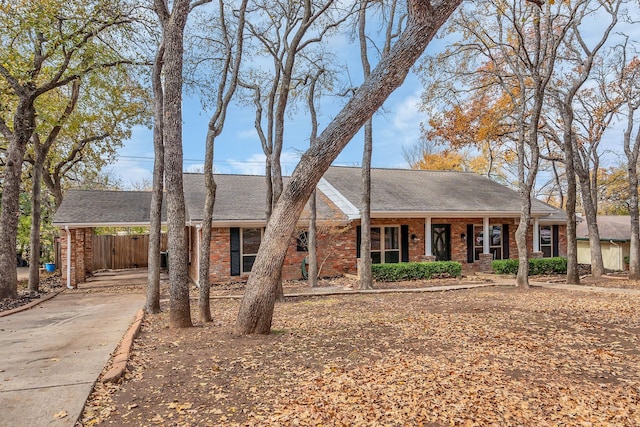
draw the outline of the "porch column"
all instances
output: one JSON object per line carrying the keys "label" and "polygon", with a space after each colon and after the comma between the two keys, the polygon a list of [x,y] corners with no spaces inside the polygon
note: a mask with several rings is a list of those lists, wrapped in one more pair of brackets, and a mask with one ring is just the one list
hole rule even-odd
{"label": "porch column", "polygon": [[484,217],[483,220],[483,253],[485,254],[489,254],[490,252],[490,240],[492,236],[490,236],[489,225],[489,217]]}
{"label": "porch column", "polygon": [[540,252],[540,238],[539,234],[540,230],[539,223],[539,218],[535,217],[533,223],[533,252]]}
{"label": "porch column", "polygon": [[432,218],[430,217],[426,217],[425,220],[425,256],[428,257],[432,256],[432,235],[431,231],[432,227]]}

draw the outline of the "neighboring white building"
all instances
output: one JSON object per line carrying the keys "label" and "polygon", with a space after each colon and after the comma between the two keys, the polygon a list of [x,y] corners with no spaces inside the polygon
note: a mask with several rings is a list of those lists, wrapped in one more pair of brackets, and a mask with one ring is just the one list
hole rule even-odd
{"label": "neighboring white building", "polygon": [[[630,216],[620,216],[598,216],[597,221],[599,230],[604,268],[610,270],[619,271],[627,269],[623,258],[630,256],[630,243],[631,233]],[[591,264],[591,259],[587,225],[586,221],[582,221],[577,226],[576,234],[577,236],[577,247],[578,263],[583,264]]]}

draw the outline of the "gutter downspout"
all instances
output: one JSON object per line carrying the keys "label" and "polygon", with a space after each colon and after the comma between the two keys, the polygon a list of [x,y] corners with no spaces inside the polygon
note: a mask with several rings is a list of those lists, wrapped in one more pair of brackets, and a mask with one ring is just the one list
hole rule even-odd
{"label": "gutter downspout", "polygon": [[71,234],[68,226],[65,226],[65,230],[67,233],[67,267],[66,265],[67,271],[67,285],[66,285],[68,289],[73,289],[73,288],[71,284]]}
{"label": "gutter downspout", "polygon": [[617,260],[618,262],[618,269],[619,271],[623,271],[624,269],[622,265],[623,264],[621,260],[622,258],[622,253],[620,245],[615,243],[613,240],[608,241],[613,245],[616,246],[618,254]]}

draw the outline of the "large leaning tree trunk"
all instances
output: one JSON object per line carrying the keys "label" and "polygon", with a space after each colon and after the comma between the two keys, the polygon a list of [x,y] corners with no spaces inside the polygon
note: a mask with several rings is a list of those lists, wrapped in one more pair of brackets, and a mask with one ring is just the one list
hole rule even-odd
{"label": "large leaning tree trunk", "polygon": [[162,73],[164,50],[164,45],[161,41],[155,57],[152,72],[152,85],[154,100],[154,124],[153,133],[154,155],[153,182],[150,210],[150,225],[148,251],[148,272],[145,311],[150,314],[161,312],[160,301],[161,249],[162,208],[164,185],[164,150],[163,133],[164,97],[162,85]]}
{"label": "large leaning tree trunk", "polygon": [[396,43],[355,93],[347,104],[320,135],[316,145],[305,152],[273,211],[246,287],[238,315],[235,332],[239,334],[266,334],[270,332],[275,302],[275,292],[288,245],[296,224],[304,206],[320,179],[335,158],[362,126],[384,102],[391,93],[403,83],[411,67],[423,52],[438,30],[460,4],[461,0],[443,0],[433,4],[417,0],[409,0],[409,16],[407,26]]}

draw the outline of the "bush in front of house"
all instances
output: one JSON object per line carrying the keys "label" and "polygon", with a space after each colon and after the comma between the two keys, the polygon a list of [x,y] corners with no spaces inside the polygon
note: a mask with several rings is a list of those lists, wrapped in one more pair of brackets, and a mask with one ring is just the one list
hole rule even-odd
{"label": "bush in front of house", "polygon": [[[529,276],[549,274],[566,274],[567,266],[567,258],[557,257],[551,258],[537,258],[529,259]],[[507,260],[496,260],[492,261],[491,266],[493,270],[496,274],[517,274],[519,261],[518,259],[509,259]]]}
{"label": "bush in front of house", "polygon": [[428,279],[446,277],[457,277],[461,275],[462,266],[460,262],[446,261],[438,261],[434,262],[414,262],[391,264],[372,264],[372,276],[374,280],[384,282],[390,282],[407,280]]}

